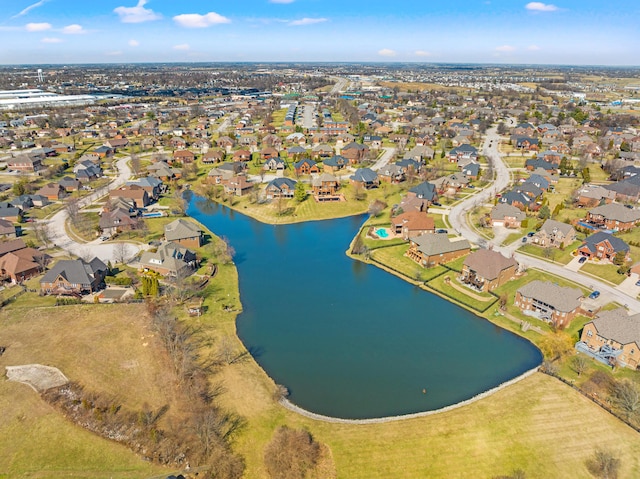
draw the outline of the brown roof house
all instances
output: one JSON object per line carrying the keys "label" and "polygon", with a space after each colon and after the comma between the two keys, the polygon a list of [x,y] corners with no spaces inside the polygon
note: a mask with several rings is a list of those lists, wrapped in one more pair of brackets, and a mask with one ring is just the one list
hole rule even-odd
{"label": "brown roof house", "polygon": [[340,185],[338,180],[334,175],[327,173],[322,173],[321,175],[313,177],[311,182],[313,194],[317,202],[318,201],[329,201],[342,199],[342,196],[337,193]]}
{"label": "brown roof house", "polygon": [[72,295],[79,295],[87,293],[94,292],[102,286],[107,270],[106,266],[99,258],[95,258],[88,263],[80,259],[76,260],[60,260],[46,273],[40,281],[41,294]]}
{"label": "brown roof house", "polygon": [[404,240],[409,240],[409,238],[423,235],[429,233],[434,233],[435,229],[435,223],[433,218],[428,216],[426,212],[414,211],[408,211],[391,218],[391,228],[395,233],[397,235],[401,235]]}
{"label": "brown roof house", "polygon": [[493,226],[503,226],[507,228],[520,228],[523,220],[526,219],[526,214],[516,207],[506,203],[499,203],[493,207],[490,214],[491,224]]}
{"label": "brown roof house", "polygon": [[448,262],[465,255],[470,252],[470,244],[466,239],[462,239],[455,241],[451,241],[446,234],[428,234],[410,238],[410,247],[406,254],[408,257],[424,267]]}
{"label": "brown roof house", "polygon": [[203,245],[203,232],[197,224],[183,219],[178,219],[164,226],[164,235],[166,241],[175,243],[190,248],[197,248]]}
{"label": "brown roof house", "polygon": [[612,203],[599,206],[592,209],[587,213],[586,221],[598,227],[614,231],[626,231],[630,230],[640,222],[640,210],[628,208],[618,203]]}
{"label": "brown roof house", "polygon": [[575,316],[583,312],[581,309],[581,301],[583,297],[582,291],[576,288],[564,287],[548,281],[544,282],[539,280],[535,280],[523,286],[517,290],[514,304],[525,314],[553,324],[557,328],[564,328],[569,325]]}
{"label": "brown roof house", "polygon": [[579,343],[576,345],[576,349],[589,355],[606,364],[612,365],[616,364],[636,370],[640,364],[640,314],[629,316],[624,308],[614,310],[600,312],[596,318],[584,326]]}
{"label": "brown roof house", "polygon": [[488,292],[500,286],[515,277],[518,267],[517,261],[513,258],[508,258],[504,256],[499,252],[487,249],[480,249],[468,255],[468,257],[464,260],[460,281],[468,286],[483,292]]}
{"label": "brown roof house", "polygon": [[17,284],[34,277],[41,273],[50,259],[48,255],[32,248],[22,248],[3,255],[0,259],[0,273],[3,279],[9,279],[12,283]]}
{"label": "brown roof house", "polygon": [[109,191],[109,198],[116,198],[121,197],[127,199],[134,200],[138,207],[146,207],[151,203],[151,199],[147,191],[143,188],[139,186],[135,185],[129,186],[123,186],[117,189]]}
{"label": "brown roof house", "polygon": [[51,201],[60,200],[67,196],[67,193],[64,187],[59,184],[49,183],[37,190],[36,194],[41,195],[45,197]]}
{"label": "brown roof house", "polygon": [[564,248],[572,244],[576,239],[576,230],[569,224],[550,219],[547,219],[539,231],[534,234],[531,239],[531,242],[542,247],[547,247]]}

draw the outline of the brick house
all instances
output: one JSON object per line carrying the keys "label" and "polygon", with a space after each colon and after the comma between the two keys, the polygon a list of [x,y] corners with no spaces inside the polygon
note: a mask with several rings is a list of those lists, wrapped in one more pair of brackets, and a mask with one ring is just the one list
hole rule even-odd
{"label": "brick house", "polygon": [[151,202],[151,198],[145,189],[139,186],[135,185],[129,186],[123,186],[117,189],[109,191],[109,198],[119,198],[119,197],[127,199],[134,200],[138,207],[144,207],[148,206]]}
{"label": "brick house", "polygon": [[314,173],[319,173],[320,170],[316,162],[310,159],[303,159],[293,164],[297,175],[306,175]]}
{"label": "brick house", "polygon": [[428,216],[426,212],[414,211],[408,211],[391,218],[391,230],[397,235],[401,235],[406,242],[411,237],[416,237],[425,234],[435,232],[435,222],[433,218]]}
{"label": "brick house", "polygon": [[409,249],[406,254],[412,260],[424,267],[448,262],[465,255],[470,252],[470,243],[465,239],[455,241],[451,241],[446,234],[428,234],[409,238],[410,244]]}
{"label": "brick house", "polygon": [[612,203],[599,206],[590,210],[587,214],[586,221],[595,226],[606,229],[616,231],[626,231],[630,230],[640,222],[640,210],[632,209],[626,207],[618,203]]}
{"label": "brick house", "polygon": [[[640,364],[640,314],[629,316],[624,308],[620,308],[616,310],[600,312],[595,319],[584,326],[580,340],[587,348],[587,353],[603,361],[611,364],[616,363],[632,369],[637,369]],[[577,349],[582,350],[579,342]]]}
{"label": "brick house", "polygon": [[95,258],[88,263],[80,259],[76,260],[60,260],[46,273],[40,281],[40,286],[41,294],[72,295],[79,295],[94,292],[102,286],[107,270],[106,266],[99,258]]}
{"label": "brick house", "polygon": [[576,288],[564,287],[548,281],[544,282],[539,280],[535,280],[517,289],[514,303],[523,313],[553,324],[557,328],[562,329],[569,325],[575,316],[583,312],[581,308],[581,301],[583,297],[582,291]]}
{"label": "brick house", "polygon": [[598,232],[586,238],[584,242],[578,249],[578,254],[585,256],[591,259],[597,258],[601,260],[607,260],[612,261],[620,250],[626,253],[625,257],[628,262],[630,258],[629,255],[630,249],[628,244],[621,239],[616,237],[609,233],[602,232]]}
{"label": "brick house", "polygon": [[493,207],[490,213],[491,226],[503,226],[507,228],[520,228],[523,220],[526,219],[526,214],[516,207],[505,203],[500,203]]}
{"label": "brick house", "polygon": [[563,248],[573,243],[576,239],[576,230],[569,224],[550,219],[547,219],[538,232],[531,238],[531,242],[542,247],[548,247]]}
{"label": "brick house", "polygon": [[335,176],[328,173],[324,173],[318,176],[317,176],[312,179],[312,191],[317,200],[332,199],[338,199],[337,194],[340,185],[338,180]]}
{"label": "brick house", "polygon": [[276,178],[268,183],[265,189],[266,197],[267,199],[284,198],[293,198],[297,182],[291,179],[282,177],[284,178]]}
{"label": "brick house", "polygon": [[171,242],[190,248],[197,248],[202,246],[204,238],[202,230],[193,222],[182,219],[178,219],[164,226],[164,236],[166,241]]}
{"label": "brick house", "polygon": [[508,258],[504,256],[499,252],[487,249],[480,249],[470,254],[464,261],[460,281],[469,286],[480,291],[487,292],[496,288],[515,277],[518,267],[517,261],[513,258]]}

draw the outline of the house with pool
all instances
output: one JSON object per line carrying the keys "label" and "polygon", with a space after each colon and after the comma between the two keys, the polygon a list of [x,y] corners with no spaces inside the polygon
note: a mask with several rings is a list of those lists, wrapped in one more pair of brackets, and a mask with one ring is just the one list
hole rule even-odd
{"label": "house with pool", "polygon": [[417,211],[408,211],[391,218],[391,231],[397,236],[401,236],[406,241],[408,241],[410,237],[416,237],[425,234],[435,232],[435,220],[425,212]]}

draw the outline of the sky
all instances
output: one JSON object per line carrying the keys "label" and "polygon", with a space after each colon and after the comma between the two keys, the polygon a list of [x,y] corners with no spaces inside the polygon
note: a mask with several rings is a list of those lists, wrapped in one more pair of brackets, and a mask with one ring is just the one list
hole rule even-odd
{"label": "sky", "polygon": [[39,64],[251,61],[278,62],[398,62],[611,65],[640,66],[640,1],[636,0],[559,0],[552,3],[511,0],[401,0],[397,1],[357,0],[182,0],[0,0],[0,64]]}

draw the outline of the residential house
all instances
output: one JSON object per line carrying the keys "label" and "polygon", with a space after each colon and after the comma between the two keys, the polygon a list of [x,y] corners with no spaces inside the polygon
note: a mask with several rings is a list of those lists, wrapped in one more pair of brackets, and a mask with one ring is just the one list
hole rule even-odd
{"label": "residential house", "polygon": [[106,158],[111,157],[115,154],[115,150],[109,146],[103,145],[93,150],[93,153],[97,154],[100,158]]}
{"label": "residential house", "polygon": [[192,163],[195,161],[195,155],[192,151],[184,149],[180,149],[182,150],[177,150],[173,152],[173,161],[178,162],[183,164]]}
{"label": "residential house", "polygon": [[339,194],[338,196],[339,183],[338,179],[334,175],[327,173],[323,173],[312,178],[312,191],[316,201],[330,201],[343,199]]}
{"label": "residential house", "polygon": [[133,180],[127,181],[126,186],[136,186],[145,190],[148,194],[151,201],[157,201],[166,188],[161,180],[152,176],[146,176],[148,177],[143,177]]}
{"label": "residential house", "polygon": [[234,152],[233,157],[233,161],[236,162],[246,162],[251,160],[252,155],[250,151],[248,150],[241,149]]}
{"label": "residential house", "polygon": [[3,280],[7,280],[15,284],[19,284],[40,274],[51,258],[46,254],[33,248],[26,247],[3,254],[0,258],[0,275]]}
{"label": "residential house", "polygon": [[273,147],[265,147],[260,151],[260,155],[263,161],[270,160],[268,159],[275,158],[279,158],[279,151]]}
{"label": "residential house", "polygon": [[572,244],[576,239],[576,232],[573,226],[569,224],[550,219],[547,219],[538,232],[533,235],[531,239],[531,242],[542,247],[547,247],[564,248]]}
{"label": "residential house", "polygon": [[187,248],[181,245],[174,243],[165,241],[159,246],[155,252],[151,251],[146,251],[142,253],[140,260],[140,264],[144,270],[151,270],[168,277],[175,278],[183,278],[192,274],[197,267],[197,259],[195,254]]}
{"label": "residential house", "polygon": [[243,196],[249,193],[254,187],[254,183],[250,182],[245,175],[237,175],[232,177],[227,181],[222,183],[224,187],[225,192],[237,196]]}
{"label": "residential house", "polygon": [[14,223],[18,223],[22,222],[23,211],[20,208],[7,206],[8,207],[0,207],[0,219],[3,220],[9,221]]}
{"label": "residential house", "polygon": [[[640,313],[629,316],[626,310],[621,307],[615,310],[600,312],[595,319],[584,326],[580,340],[587,348],[585,352],[608,364],[616,364],[636,370],[640,364]],[[583,351],[579,342],[576,349]]]}
{"label": "residential house", "polygon": [[578,190],[578,205],[585,207],[593,207],[603,203],[610,203],[616,200],[616,193],[599,185],[585,184]]}
{"label": "residential house", "polygon": [[388,164],[378,171],[378,176],[380,181],[388,183],[400,183],[406,179],[405,174],[405,169],[400,166],[396,164]]}
{"label": "residential house", "polygon": [[135,185],[128,186],[126,185],[119,188],[109,191],[109,199],[121,197],[127,199],[134,200],[138,207],[144,207],[148,206],[151,202],[151,198],[145,189],[139,186]]}
{"label": "residential house", "polygon": [[448,156],[450,162],[458,162],[462,160],[471,160],[476,161],[478,157],[478,150],[474,147],[468,144],[461,144],[461,145],[451,150],[450,151]]}
{"label": "residential house", "polygon": [[410,237],[415,237],[430,233],[434,233],[435,229],[435,222],[433,218],[428,216],[426,212],[416,211],[408,211],[391,218],[391,230],[397,235],[401,235],[404,240],[408,241]]}
{"label": "residential house", "polygon": [[283,172],[286,168],[286,164],[284,160],[278,157],[272,157],[267,159],[263,165],[263,169],[268,171],[272,171]]}
{"label": "residential house", "polygon": [[349,161],[350,164],[355,164],[359,163],[367,157],[370,148],[365,145],[354,142],[351,142],[342,148],[340,154]]}
{"label": "residential house", "polygon": [[43,164],[41,159],[24,155],[21,155],[14,158],[10,158],[7,162],[7,166],[8,170],[14,171],[31,172],[36,172],[44,168]]}
{"label": "residential house", "polygon": [[504,203],[499,203],[491,209],[490,216],[491,226],[503,226],[507,228],[520,228],[522,221],[526,219],[526,214],[515,206]]}
{"label": "residential house", "polygon": [[400,208],[404,211],[422,211],[427,212],[430,205],[437,201],[438,195],[435,186],[428,182],[423,182],[410,189],[401,201]]}
{"label": "residential house", "polygon": [[66,176],[58,181],[59,186],[63,188],[67,192],[71,192],[80,190],[81,184],[79,180]]}
{"label": "residential house", "polygon": [[103,173],[101,167],[93,162],[89,160],[78,161],[74,167],[73,170],[76,176],[76,179],[83,183],[91,181],[101,177]]}
{"label": "residential house", "polygon": [[629,255],[630,249],[628,244],[621,239],[605,232],[598,232],[587,237],[582,245],[578,249],[578,254],[592,259],[596,258],[602,260],[612,261],[618,252],[624,252],[626,262],[630,259]]}
{"label": "residential house", "polygon": [[319,173],[320,170],[316,162],[310,159],[303,159],[293,164],[297,175],[305,175]]}
{"label": "residential house", "polygon": [[323,171],[326,173],[334,173],[340,170],[345,168],[348,164],[348,159],[340,155],[336,155],[323,161]]}
{"label": "residential house", "polygon": [[166,241],[178,244],[190,248],[197,248],[202,246],[204,239],[203,232],[197,224],[183,219],[178,219],[164,226],[164,236]]}
{"label": "residential house", "polygon": [[559,286],[558,284],[546,281],[535,280],[521,287],[517,290],[514,303],[523,313],[551,323],[558,329],[562,329],[568,326],[575,316],[582,313],[581,305],[581,301],[584,295],[580,289],[569,287]]}
{"label": "residential house", "polygon": [[268,183],[265,189],[266,197],[267,199],[284,198],[293,198],[297,182],[293,180],[288,178],[283,177],[281,178],[276,178]]}
{"label": "residential house", "polygon": [[102,212],[98,223],[101,231],[105,234],[111,236],[125,231],[129,231],[137,228],[139,224],[138,221],[137,214],[132,212],[127,208],[109,206]]}
{"label": "residential house", "polygon": [[311,157],[316,159],[321,158],[329,158],[335,154],[334,149],[330,145],[324,144],[320,144],[313,147],[311,153]]}
{"label": "residential house", "polygon": [[367,189],[375,188],[379,186],[380,181],[378,177],[377,173],[369,168],[361,168],[357,169],[354,175],[350,176],[350,181],[353,185]]}
{"label": "residential house", "polygon": [[499,252],[487,249],[480,249],[471,253],[464,261],[460,278],[461,282],[479,291],[488,292],[502,285],[508,281],[514,278],[518,269],[518,262],[513,258],[508,258],[504,256]]}
{"label": "residential house", "polygon": [[0,218],[0,238],[4,239],[11,238],[17,238],[19,229],[10,221],[5,220]]}
{"label": "residential house", "polygon": [[75,260],[60,260],[46,273],[40,281],[40,288],[41,294],[70,295],[79,295],[97,291],[102,286],[107,270],[106,266],[99,258],[95,258],[88,263],[81,259]]}
{"label": "residential house", "polygon": [[448,262],[470,253],[470,244],[466,239],[462,239],[455,241],[451,241],[446,234],[425,234],[420,236],[409,238],[410,244],[409,249],[406,254],[408,257],[424,267]]}
{"label": "residential house", "polygon": [[211,150],[211,149],[203,154],[202,159],[203,164],[211,164],[220,163],[224,161],[226,155],[224,151],[220,150]]}
{"label": "residential house", "polygon": [[59,184],[49,183],[37,190],[36,194],[46,197],[50,201],[57,201],[61,200],[67,196],[67,193],[64,187]]}
{"label": "residential house", "polygon": [[614,231],[628,231],[635,227],[640,221],[640,210],[628,208],[618,203],[605,204],[589,210],[586,219],[587,222],[597,227]]}

